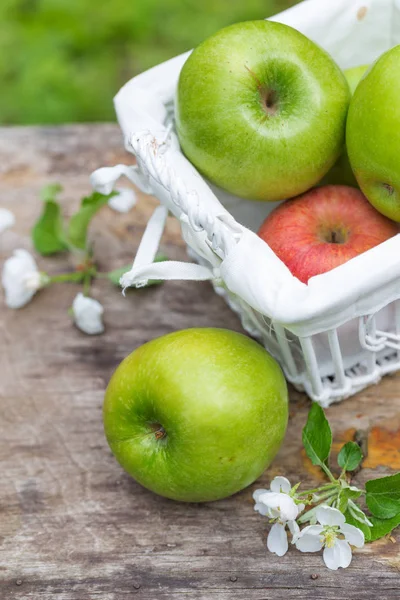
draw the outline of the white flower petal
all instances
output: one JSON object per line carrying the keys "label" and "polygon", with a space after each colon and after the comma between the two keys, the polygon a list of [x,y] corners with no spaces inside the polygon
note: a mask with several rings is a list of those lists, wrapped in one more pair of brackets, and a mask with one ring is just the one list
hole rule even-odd
{"label": "white flower petal", "polygon": [[334,546],[329,548],[325,547],[323,554],[323,558],[326,565],[329,569],[333,570],[337,570],[339,567],[346,568],[350,565],[352,557],[351,549],[348,543],[344,540],[336,539]]}
{"label": "white flower petal", "polygon": [[82,293],[78,293],[73,302],[72,308],[74,316],[75,323],[78,328],[89,335],[94,335],[102,333],[105,330],[102,322],[102,317],[104,310],[101,304],[97,301],[89,297],[85,297]]}
{"label": "white flower petal", "polygon": [[302,552],[316,552],[322,549],[323,544],[320,538],[313,535],[305,535],[297,538],[295,542],[296,548]]}
{"label": "white flower petal", "polygon": [[120,187],[115,189],[118,195],[112,196],[108,202],[109,207],[118,212],[125,213],[129,212],[136,203],[137,199],[136,195],[133,189],[124,187]]}
{"label": "white flower petal", "polygon": [[345,540],[350,544],[359,548],[363,547],[365,542],[365,537],[363,532],[355,526],[346,523],[340,526],[340,530],[343,534],[345,536]]}
{"label": "white flower petal", "polygon": [[270,492],[272,493],[263,494],[259,497],[259,501],[270,507],[272,509],[276,510],[278,514],[276,515],[283,521],[295,520],[298,515],[298,508],[294,501],[291,497],[284,493],[278,493]]}
{"label": "white flower petal", "polygon": [[267,540],[267,546],[269,551],[273,553],[277,554],[277,556],[282,556],[286,553],[288,549],[288,545],[287,534],[284,526],[276,522],[271,528]]}
{"label": "white flower petal", "polygon": [[336,549],[336,544],[332,547],[325,547],[323,553],[323,559],[327,567],[332,570],[337,570],[339,567],[339,554],[340,550]]}
{"label": "white flower petal", "polygon": [[296,539],[300,532],[300,529],[298,523],[294,520],[292,520],[287,522],[287,525],[293,537],[292,543],[294,543],[295,538]]}
{"label": "white flower petal", "polygon": [[280,476],[276,476],[272,481],[270,485],[270,488],[272,492],[280,493],[281,492],[288,494],[289,493],[291,489],[291,485],[288,479],[284,477]]}
{"label": "white flower petal", "polygon": [[336,542],[335,547],[339,548],[339,553],[340,561],[339,566],[343,568],[347,568],[350,564],[352,559],[352,552],[349,544],[345,540],[337,539]]}
{"label": "white flower petal", "polygon": [[305,507],[305,504],[303,503],[301,503],[297,505],[298,507],[298,512],[300,515],[301,511],[302,513]]}
{"label": "white flower petal", "polygon": [[255,502],[258,503],[261,495],[269,492],[269,490],[263,489],[258,489],[254,491],[252,496]]}
{"label": "white flower petal", "polygon": [[42,283],[42,276],[40,272],[39,271],[35,271],[35,272],[28,273],[24,278],[24,282],[26,289],[32,291],[36,292],[41,287]]}
{"label": "white flower petal", "polygon": [[271,517],[270,510],[271,509],[264,504],[259,502],[256,502],[254,508],[254,510],[258,512],[263,516],[267,516]]}
{"label": "white flower petal", "polygon": [[323,556],[324,562],[328,568],[332,570],[332,571],[336,571],[339,567],[339,560],[338,551],[336,550],[334,545],[332,548],[324,548]]}
{"label": "white flower petal", "polygon": [[345,518],[343,514],[339,510],[325,505],[317,506],[316,512],[316,516],[318,521],[321,525],[328,525],[333,526],[335,525],[340,526],[345,523]]}
{"label": "white flower petal", "polygon": [[263,493],[258,495],[258,497],[257,501],[265,504],[269,506],[276,506],[279,502],[279,500],[280,494],[275,493],[267,490]]}
{"label": "white flower petal", "polygon": [[4,208],[0,208],[0,233],[4,232],[7,229],[11,227],[15,224],[15,217],[13,213],[9,210]]}
{"label": "white flower petal", "polygon": [[5,291],[5,300],[8,307],[17,309],[26,305],[32,298],[36,292],[41,286],[41,277],[34,259],[29,252],[23,249],[17,249],[10,258],[5,261],[2,273],[2,285]]}
{"label": "white flower petal", "polygon": [[301,535],[310,534],[308,535],[320,536],[323,532],[324,528],[320,525],[310,525],[306,527],[301,531]]}
{"label": "white flower petal", "polygon": [[315,552],[320,550],[323,546],[322,535],[323,527],[316,525],[312,525],[306,527],[295,536],[295,544],[298,549],[303,552]]}
{"label": "white flower petal", "polygon": [[284,521],[288,521],[295,520],[297,517],[299,512],[298,507],[292,498],[285,494],[281,494],[281,499],[279,507],[280,509],[280,518]]}

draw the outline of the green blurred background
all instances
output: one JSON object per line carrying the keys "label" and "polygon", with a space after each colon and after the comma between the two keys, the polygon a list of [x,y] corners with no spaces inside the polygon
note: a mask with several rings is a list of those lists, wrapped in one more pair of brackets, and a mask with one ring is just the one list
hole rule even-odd
{"label": "green blurred background", "polygon": [[112,98],[122,84],[139,72],[189,49],[223,26],[239,21],[264,18],[295,4],[295,0],[112,0],[106,2],[99,0],[0,0],[0,124],[36,124],[114,120]]}

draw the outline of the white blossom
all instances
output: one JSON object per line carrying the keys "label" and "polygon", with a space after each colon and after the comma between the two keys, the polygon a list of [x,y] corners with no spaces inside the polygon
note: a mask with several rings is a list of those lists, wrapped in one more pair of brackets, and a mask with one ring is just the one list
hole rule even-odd
{"label": "white blossom", "polygon": [[2,273],[2,285],[5,291],[5,300],[8,307],[16,309],[25,306],[32,298],[37,291],[46,284],[47,278],[45,274],[39,272],[37,265],[32,255],[27,251],[23,249],[17,249],[12,256],[5,261]]}
{"label": "white blossom", "polygon": [[288,543],[286,527],[287,526],[293,537],[295,535],[299,532],[299,526],[295,520],[292,520],[285,523],[276,522],[272,526],[268,535],[267,540],[267,547],[270,552],[274,553],[278,556],[282,556],[287,553],[288,547]]}
{"label": "white blossom", "polygon": [[92,298],[84,296],[82,293],[78,293],[73,302],[72,308],[75,324],[80,330],[89,335],[94,335],[102,333],[104,330],[104,326],[102,322],[102,317],[104,310],[102,305],[96,300]]}
{"label": "white blossom", "polygon": [[15,224],[15,217],[13,213],[9,210],[5,208],[0,208],[0,233],[4,232],[7,229],[11,227]]}
{"label": "white blossom", "polygon": [[120,187],[115,189],[117,195],[111,197],[108,202],[109,207],[118,212],[125,213],[129,212],[134,205],[136,204],[137,200],[136,194],[132,188]]}
{"label": "white blossom", "polygon": [[286,527],[288,527],[292,535],[297,535],[299,531],[296,519],[305,506],[303,503],[296,503],[292,489],[290,482],[287,478],[278,476],[273,479],[269,490],[263,489],[259,489],[254,492],[253,497],[255,501],[255,505],[254,509],[263,515],[268,517],[275,522],[272,526],[267,539],[267,546],[269,550],[279,556],[283,556],[288,551],[288,545]]}
{"label": "white blossom", "polygon": [[324,548],[323,557],[325,564],[329,569],[336,570],[340,567],[345,568],[350,565],[352,557],[351,545],[361,548],[364,544],[364,535],[362,531],[356,527],[346,523],[344,515],[337,509],[324,505],[316,508],[316,517],[319,524],[307,526],[301,531],[294,535],[293,542],[300,551],[305,552],[315,552]]}

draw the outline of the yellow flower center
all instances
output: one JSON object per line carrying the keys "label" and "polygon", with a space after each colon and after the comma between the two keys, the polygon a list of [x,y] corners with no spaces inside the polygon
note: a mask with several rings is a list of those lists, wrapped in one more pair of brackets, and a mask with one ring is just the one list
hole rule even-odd
{"label": "yellow flower center", "polygon": [[334,526],[329,526],[324,528],[323,536],[324,542],[326,547],[331,548],[334,546],[336,538],[338,537],[337,534],[338,527]]}

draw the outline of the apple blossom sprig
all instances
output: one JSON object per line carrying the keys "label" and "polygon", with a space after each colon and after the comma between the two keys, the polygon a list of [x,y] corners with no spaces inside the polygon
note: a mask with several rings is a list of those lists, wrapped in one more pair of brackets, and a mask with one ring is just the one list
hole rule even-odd
{"label": "apple blossom sprig", "polygon": [[255,491],[253,497],[255,501],[255,505],[254,509],[264,516],[268,517],[272,526],[267,539],[267,546],[271,553],[275,553],[279,556],[283,556],[288,551],[288,544],[286,526],[294,537],[300,531],[296,520],[305,507],[305,504],[300,500],[296,494],[296,490],[298,486],[292,488],[287,478],[277,476],[272,481],[269,490],[261,489]]}
{"label": "apple blossom sprig", "polygon": [[[283,557],[289,548],[288,533],[291,538],[291,543],[301,552],[314,552],[323,550],[323,559],[327,567],[331,569],[345,568],[350,565],[352,556],[351,546],[362,548],[365,542],[371,542],[391,533],[393,529],[400,525],[400,473],[385,477],[368,481],[363,490],[351,484],[351,474],[361,465],[363,457],[360,447],[354,442],[347,442],[341,449],[337,458],[338,465],[341,470],[338,476],[333,473],[329,464],[332,441],[332,432],[323,410],[318,404],[313,403],[309,412],[308,418],[302,434],[302,439],[306,454],[313,464],[321,469],[328,481],[316,488],[300,491],[300,482],[292,487],[287,478],[280,476],[273,478],[269,489],[257,489],[253,494],[255,511],[268,518],[272,526],[267,537],[267,548],[271,552]],[[358,505],[361,498],[365,499],[362,506]]]}
{"label": "apple blossom sprig", "polygon": [[[131,263],[107,273],[101,273],[98,269],[95,261],[93,248],[88,239],[88,232],[91,221],[100,209],[107,204],[114,210],[124,213],[128,212],[136,203],[136,195],[131,188],[119,188],[107,195],[96,192],[82,199],[79,209],[68,221],[63,217],[57,197],[62,190],[60,184],[51,184],[42,189],[43,209],[31,232],[33,245],[37,252],[45,257],[67,251],[73,258],[74,269],[66,273],[52,275],[39,269],[35,259],[26,249],[16,249],[11,257],[6,260],[3,266],[1,282],[5,293],[5,300],[8,307],[15,309],[21,308],[30,302],[36,293],[41,289],[56,283],[77,283],[82,285],[82,291],[77,294],[69,311],[77,328],[89,335],[96,335],[104,332],[103,317],[103,307],[98,301],[90,297],[91,284],[95,278],[106,278],[113,284],[119,287],[119,280],[124,273],[131,269]],[[0,232],[14,224],[14,217],[10,211],[0,208]],[[155,262],[167,260],[165,255],[157,255]],[[151,280],[146,287],[161,283],[161,281]]]}

